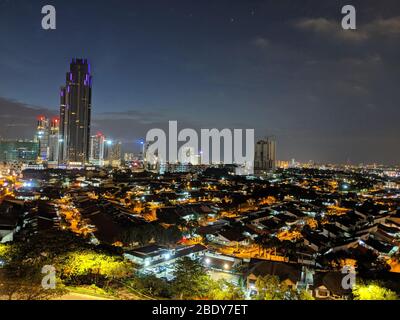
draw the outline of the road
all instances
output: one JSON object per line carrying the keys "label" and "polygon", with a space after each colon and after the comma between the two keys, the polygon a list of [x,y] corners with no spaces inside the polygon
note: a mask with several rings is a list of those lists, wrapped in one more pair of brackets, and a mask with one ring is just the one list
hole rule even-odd
{"label": "road", "polygon": [[60,297],[52,299],[53,300],[113,300],[111,299],[101,297],[85,294],[70,292]]}

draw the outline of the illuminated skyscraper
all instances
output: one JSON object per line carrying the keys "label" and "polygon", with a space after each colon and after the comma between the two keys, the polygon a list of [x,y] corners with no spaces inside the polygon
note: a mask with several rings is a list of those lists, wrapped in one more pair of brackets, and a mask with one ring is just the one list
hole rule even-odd
{"label": "illuminated skyscraper", "polygon": [[268,139],[261,140],[256,143],[255,148],[254,169],[256,173],[261,173],[275,170],[276,166],[276,141],[271,138],[266,138]]}
{"label": "illuminated skyscraper", "polygon": [[70,70],[66,75],[66,85],[60,89],[60,140],[59,163],[63,164],[78,163],[84,164],[89,161],[90,145],[90,134],[92,79],[89,61],[85,59],[73,59],[70,65]]}
{"label": "illuminated skyscraper", "polygon": [[105,143],[104,154],[104,165],[107,166],[117,167],[121,165],[122,151],[121,147],[122,143],[118,141],[114,141],[107,139]]}
{"label": "illuminated skyscraper", "polygon": [[90,145],[90,155],[89,159],[90,163],[96,165],[100,166],[104,165],[105,137],[102,133],[98,132],[95,136],[91,136]]}
{"label": "illuminated skyscraper", "polygon": [[58,117],[56,117],[51,120],[50,125],[48,144],[48,152],[47,161],[50,163],[55,163],[58,161],[59,155],[59,139],[60,141],[59,132],[59,125],[60,121]]}
{"label": "illuminated skyscraper", "polygon": [[39,116],[37,119],[37,129],[35,139],[39,144],[39,149],[38,160],[41,161],[47,161],[48,156],[49,136],[49,119],[44,116]]}

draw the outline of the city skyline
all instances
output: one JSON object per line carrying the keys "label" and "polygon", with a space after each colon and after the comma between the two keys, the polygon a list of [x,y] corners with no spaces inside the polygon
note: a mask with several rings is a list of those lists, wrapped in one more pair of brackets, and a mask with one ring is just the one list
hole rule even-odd
{"label": "city skyline", "polygon": [[[174,1],[161,5],[157,11],[152,10],[155,2],[144,4],[119,3],[111,14],[106,5],[96,3],[96,10],[91,10],[93,4],[89,1],[81,5],[82,11],[74,15],[70,7],[58,1],[54,2],[57,12],[57,30],[46,32],[40,29],[35,6],[25,1],[19,1],[18,5],[0,1],[2,24],[7,23],[7,34],[1,34],[8,43],[1,57],[0,115],[8,124],[0,132],[2,138],[30,138],[34,129],[33,119],[39,114],[58,115],[57,84],[61,83],[66,61],[73,57],[86,57],[96,65],[93,102],[93,131],[102,130],[106,135],[122,141],[127,151],[140,151],[140,145],[134,142],[143,137],[149,129],[167,126],[169,120],[178,120],[183,127],[202,128],[255,128],[257,139],[272,135],[279,141],[278,159],[287,160],[294,158],[304,162],[311,160],[321,163],[371,163],[398,164],[399,151],[395,147],[399,133],[396,82],[398,71],[397,65],[399,8],[395,1],[386,0],[384,6],[375,6],[372,1],[354,1],[358,16],[358,30],[349,33],[339,30],[341,4],[321,4],[316,1],[306,1],[299,5],[284,1],[279,4],[269,1],[239,3],[230,6]],[[69,20],[74,22],[72,32],[79,31],[81,35],[66,44],[60,42],[71,34],[67,26]],[[21,58],[22,42],[31,50],[29,57]],[[95,36],[99,29],[105,40],[99,42]],[[60,48],[61,54],[49,54],[53,48]],[[17,14],[25,17],[20,26]]]}

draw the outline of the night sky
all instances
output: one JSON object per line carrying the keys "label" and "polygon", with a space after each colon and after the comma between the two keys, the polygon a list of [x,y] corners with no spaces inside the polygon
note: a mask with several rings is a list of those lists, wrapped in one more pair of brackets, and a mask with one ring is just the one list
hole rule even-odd
{"label": "night sky", "polygon": [[[6,138],[32,138],[37,114],[56,115],[59,110],[59,88],[64,82],[72,57],[88,58],[92,64],[93,78],[93,132],[102,131],[108,136],[123,141],[125,150],[139,150],[137,139],[144,137],[149,128],[166,127],[168,120],[177,120],[179,128],[255,128],[257,138],[274,135],[278,143],[278,159],[289,160],[347,163],[399,163],[400,113],[400,4],[398,0],[327,1],[287,0],[259,1],[209,0],[121,1],[67,0],[0,0],[0,136]],[[341,7],[352,3],[357,9],[357,31],[341,30]],[[57,12],[57,31],[41,30],[41,7],[47,4],[55,5]]]}

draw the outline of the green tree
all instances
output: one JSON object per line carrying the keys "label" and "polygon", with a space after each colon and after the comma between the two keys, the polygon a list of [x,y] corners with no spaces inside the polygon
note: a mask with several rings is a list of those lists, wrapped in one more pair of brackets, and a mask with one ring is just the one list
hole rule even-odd
{"label": "green tree", "polygon": [[11,244],[4,244],[0,243],[0,268],[2,263],[3,264],[10,260],[15,253],[15,246],[14,246]]}
{"label": "green tree", "polygon": [[263,277],[259,276],[256,281],[255,286],[257,290],[257,294],[256,299],[259,300],[283,300],[284,298],[284,294],[281,289],[281,284],[279,278],[274,276],[267,275]]}
{"label": "green tree", "polygon": [[175,267],[174,275],[175,279],[172,283],[173,292],[177,298],[182,299],[202,298],[206,297],[209,292],[211,280],[204,267],[197,261],[192,259],[185,257],[177,261]]}
{"label": "green tree", "polygon": [[210,299],[217,300],[243,300],[245,296],[243,291],[240,287],[225,280],[221,280],[217,281],[214,281],[214,282],[210,290],[209,297]]}
{"label": "green tree", "polygon": [[382,286],[376,282],[370,282],[368,283],[362,283],[358,284],[354,287],[353,292],[354,300],[398,300],[399,298],[396,293]]}
{"label": "green tree", "polygon": [[315,300],[315,299],[309,291],[305,290],[301,290],[299,293],[298,298],[300,300]]}
{"label": "green tree", "polygon": [[168,282],[164,280],[153,275],[139,275],[133,277],[126,282],[129,288],[134,288],[135,290],[150,296],[156,297],[167,298],[171,298],[172,294],[171,291],[171,287]]}
{"label": "green tree", "polygon": [[255,286],[257,290],[257,294],[256,299],[261,300],[295,300],[299,299],[298,295],[296,291],[288,287],[285,283],[281,282],[277,276],[267,275],[263,277],[258,277],[256,281]]}
{"label": "green tree", "polygon": [[24,264],[16,264],[10,260],[4,268],[0,269],[0,296],[2,296],[9,300],[46,300],[58,297],[66,293],[64,286],[58,278],[55,283],[56,287],[53,289],[47,289],[42,286],[42,280],[45,274],[42,274],[40,265]]}
{"label": "green tree", "polygon": [[[29,241],[17,241],[10,244],[0,244],[0,259],[3,265],[0,269],[1,294],[9,299],[21,298],[28,299],[48,299],[61,293],[57,290],[63,288],[63,283],[76,285],[85,284],[99,284],[106,288],[115,280],[120,280],[131,276],[133,272],[132,264],[124,260],[114,247],[101,245],[95,247],[73,234],[66,232],[50,232],[30,237]],[[44,290],[40,284],[45,275],[41,273],[42,267],[46,265],[53,265],[56,270],[56,290],[50,289]]]}
{"label": "green tree", "polygon": [[84,284],[97,284],[101,281],[109,282],[113,279],[120,279],[128,276],[132,274],[132,267],[130,263],[125,261],[121,258],[102,253],[98,253],[91,250],[85,250],[81,251],[76,251],[68,253],[57,260],[56,269],[59,270],[61,278],[69,283],[78,284],[86,283]]}

